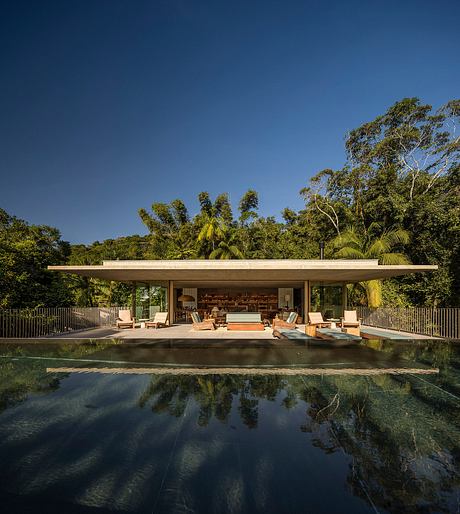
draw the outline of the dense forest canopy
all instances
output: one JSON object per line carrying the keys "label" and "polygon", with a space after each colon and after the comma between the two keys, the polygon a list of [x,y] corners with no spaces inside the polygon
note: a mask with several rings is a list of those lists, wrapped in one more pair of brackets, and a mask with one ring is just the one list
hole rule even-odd
{"label": "dense forest canopy", "polygon": [[130,236],[86,245],[70,245],[62,241],[57,229],[31,225],[0,210],[0,307],[77,304],[83,306],[126,303],[130,291],[126,285],[79,277],[62,277],[45,271],[48,264],[98,264],[104,259],[261,259],[318,258],[320,241],[326,241],[326,258],[377,258],[383,263],[439,264],[438,272],[358,285],[350,289],[351,302],[372,305],[399,305],[460,306],[460,138],[457,128],[460,117],[460,100],[452,100],[436,111],[416,98],[406,98],[394,104],[382,115],[348,133],[345,140],[346,160],[342,168],[318,171],[300,192],[306,205],[298,212],[288,208],[283,210],[281,219],[261,216],[258,211],[259,198],[256,191],[248,190],[239,201],[235,214],[227,192],[212,198],[206,191],[198,194],[199,211],[193,216],[180,198],[167,203],[153,203],[150,210],[141,207],[139,215],[150,233],[146,236]]}

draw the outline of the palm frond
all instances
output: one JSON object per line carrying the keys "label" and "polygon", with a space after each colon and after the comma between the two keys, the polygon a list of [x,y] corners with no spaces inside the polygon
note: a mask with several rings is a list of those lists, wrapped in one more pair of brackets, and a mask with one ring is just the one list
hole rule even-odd
{"label": "palm frond", "polygon": [[381,236],[387,241],[390,246],[395,246],[399,244],[404,245],[408,244],[410,239],[410,234],[405,230],[400,228],[398,229],[393,229],[388,231]]}
{"label": "palm frond", "polygon": [[390,246],[386,240],[382,238],[379,238],[374,240],[368,248],[365,253],[368,258],[373,258],[377,259],[384,253],[390,251]]}
{"label": "palm frond", "polygon": [[339,250],[334,254],[334,258],[345,259],[363,259],[366,257],[365,256],[361,250],[355,248],[349,247],[344,247]]}
{"label": "palm frond", "polygon": [[401,253],[385,253],[380,256],[380,260],[381,264],[388,265],[401,265],[410,264],[411,262],[410,260],[405,254]]}
{"label": "palm frond", "polygon": [[349,247],[360,248],[360,239],[354,228],[348,226],[348,228],[329,242],[328,245],[333,249],[340,249],[345,247]]}
{"label": "palm frond", "polygon": [[243,259],[244,257],[244,256],[237,246],[233,245],[232,244],[229,248],[229,249],[234,257],[238,259]]}
{"label": "palm frond", "polygon": [[209,258],[212,259],[218,259],[220,256],[222,252],[222,249],[218,247],[210,253]]}
{"label": "palm frond", "polygon": [[198,236],[198,241],[203,241],[207,236],[207,232],[208,228],[206,224],[201,228],[201,229]]}
{"label": "palm frond", "polygon": [[375,221],[371,222],[367,229],[368,234],[374,234],[376,235],[382,232],[383,228],[383,223]]}

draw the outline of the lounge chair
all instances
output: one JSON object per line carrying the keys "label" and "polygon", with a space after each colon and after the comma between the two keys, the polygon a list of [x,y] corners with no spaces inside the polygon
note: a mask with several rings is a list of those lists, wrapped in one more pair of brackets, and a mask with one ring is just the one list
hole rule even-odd
{"label": "lounge chair", "polygon": [[342,320],[340,324],[341,328],[350,327],[360,327],[361,323],[361,320],[357,318],[357,311],[350,311],[344,310],[344,316],[340,319]]}
{"label": "lounge chair", "polygon": [[353,341],[355,342],[363,340],[361,337],[353,334],[343,332],[338,329],[322,328],[318,328],[316,331],[317,336],[321,338],[332,340],[347,341]]}
{"label": "lounge chair", "polygon": [[191,312],[191,314],[193,330],[214,330],[217,328],[216,327],[213,320],[201,320],[201,318],[197,312]]}
{"label": "lounge chair", "polygon": [[152,327],[153,328],[159,328],[162,326],[166,327],[167,325],[168,316],[168,312],[157,312],[154,317],[153,320],[145,322],[145,327],[148,328]]}
{"label": "lounge chair", "polygon": [[324,321],[321,312],[310,312],[308,313],[309,323],[311,325],[315,325],[315,326],[320,328],[325,327],[330,327],[332,322]]}
{"label": "lounge chair", "polygon": [[314,338],[298,330],[294,329],[279,328],[273,330],[273,337],[279,339],[302,340],[314,340]]}
{"label": "lounge chair", "polygon": [[331,322],[326,322],[323,318],[321,312],[309,312],[308,314],[309,324],[307,325],[305,330],[308,335],[315,337],[316,335],[316,330],[319,328],[331,328]]}
{"label": "lounge chair", "polygon": [[135,328],[135,320],[131,315],[131,311],[129,310],[120,310],[118,314],[118,317],[116,323],[117,328]]}
{"label": "lounge chair", "polygon": [[361,322],[357,317],[357,311],[344,311],[344,317],[341,318],[340,328],[341,328],[343,332],[357,336],[360,336]]}
{"label": "lounge chair", "polygon": [[292,329],[296,329],[296,322],[298,318],[298,314],[294,311],[289,314],[289,315],[286,321],[277,318],[273,319],[273,322],[272,327],[274,330],[280,328],[289,329],[294,330]]}

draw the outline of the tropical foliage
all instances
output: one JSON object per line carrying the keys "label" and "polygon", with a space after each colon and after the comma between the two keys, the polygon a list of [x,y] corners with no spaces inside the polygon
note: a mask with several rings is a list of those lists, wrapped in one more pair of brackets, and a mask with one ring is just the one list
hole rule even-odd
{"label": "tropical foliage", "polygon": [[10,308],[44,306],[65,306],[71,304],[72,297],[62,277],[46,270],[47,266],[54,264],[63,264],[68,260],[70,253],[70,245],[62,241],[58,230],[47,226],[30,225],[0,209],[0,308]]}
{"label": "tropical foliage", "polygon": [[[68,245],[60,240],[59,233],[48,227],[33,227],[2,212],[0,231],[1,254],[0,259],[0,306],[19,306],[73,302],[82,305],[125,303],[130,295],[126,285],[76,277],[63,279],[43,271],[48,263],[96,264],[105,259],[211,259],[319,258],[319,241],[326,241],[328,256],[332,258],[375,258],[386,264],[411,262],[415,264],[439,264],[439,270],[433,273],[358,285],[350,291],[352,301],[371,305],[384,304],[442,306],[460,306],[460,138],[456,130],[460,115],[460,100],[452,100],[436,111],[416,98],[406,98],[394,104],[383,114],[348,133],[345,140],[346,161],[340,169],[324,169],[315,174],[300,192],[306,204],[300,211],[284,208],[280,218],[260,216],[258,193],[253,190],[247,191],[238,202],[238,213],[234,215],[228,193],[222,193],[213,200],[206,191],[198,194],[198,211],[192,215],[182,200],[176,199],[169,203],[153,203],[151,210],[139,209],[139,215],[149,232],[148,236],[132,236],[85,245]],[[24,243],[19,235],[23,228],[28,235]]]}
{"label": "tropical foliage", "polygon": [[[403,247],[409,243],[409,233],[401,228],[393,229],[381,232],[380,225],[374,222],[365,233],[359,233],[352,225],[331,240],[327,250],[331,253],[331,257],[335,258],[350,259],[377,259],[381,265],[401,265],[410,263],[409,259],[404,253],[391,251],[396,247],[400,246]],[[382,280],[370,280],[359,284],[365,292],[368,306],[372,308],[381,306],[382,302]],[[374,238],[370,235],[375,231],[381,234]]]}

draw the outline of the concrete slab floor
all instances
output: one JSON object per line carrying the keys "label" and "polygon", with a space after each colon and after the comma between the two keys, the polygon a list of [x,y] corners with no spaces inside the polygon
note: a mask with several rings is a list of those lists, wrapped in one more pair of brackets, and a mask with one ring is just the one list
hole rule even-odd
{"label": "concrete slab floor", "polygon": [[[262,331],[229,331],[225,328],[219,328],[215,330],[205,330],[199,331],[193,330],[191,324],[176,324],[172,326],[158,329],[135,328],[137,329],[119,329],[112,327],[104,327],[91,329],[83,331],[77,331],[53,336],[57,339],[109,339],[113,338],[120,339],[229,339],[273,339],[272,329],[267,327]],[[378,329],[389,333],[393,337],[398,335],[405,336],[412,335],[412,339],[436,339],[433,337],[416,334],[410,334],[393,330],[383,329]],[[298,331],[305,332],[305,325],[298,325]]]}
{"label": "concrete slab floor", "polygon": [[88,330],[56,335],[55,337],[61,339],[103,339],[107,338],[128,339],[230,339],[273,339],[272,329],[267,327],[264,331],[229,331],[225,328],[218,328],[215,330],[193,330],[191,324],[177,324],[172,326],[158,329],[149,328],[123,329],[119,329],[108,327],[97,328]]}

